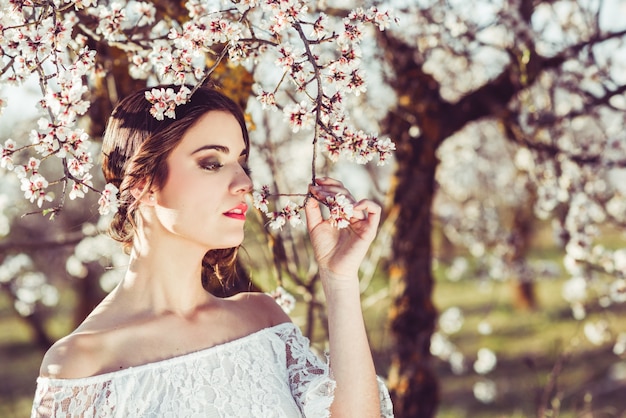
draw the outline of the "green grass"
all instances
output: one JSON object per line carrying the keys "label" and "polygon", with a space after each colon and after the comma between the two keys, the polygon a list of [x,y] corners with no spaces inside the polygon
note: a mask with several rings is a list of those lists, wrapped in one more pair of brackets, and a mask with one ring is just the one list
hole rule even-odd
{"label": "green grass", "polygon": [[[456,282],[438,280],[433,298],[441,312],[451,306],[459,306],[465,314],[464,326],[449,338],[465,356],[469,371],[461,375],[453,374],[448,364],[438,359],[434,362],[441,383],[441,402],[438,416],[442,418],[473,417],[537,417],[540,405],[555,411],[544,416],[577,417],[626,417],[626,378],[614,379],[610,377],[612,367],[625,362],[612,352],[612,343],[596,347],[583,334],[583,322],[573,320],[569,306],[560,298],[563,280],[541,279],[536,284],[538,309],[524,311],[513,308],[513,290],[510,283],[489,283],[490,290],[485,292],[485,285],[467,280]],[[492,403],[483,404],[473,396],[472,386],[483,378],[470,369],[480,347],[489,348],[497,354],[498,363],[495,369],[484,377],[496,382],[497,394]],[[626,307],[618,305],[606,310],[590,309],[587,320],[607,320],[613,333],[626,331],[626,323],[623,319]],[[479,321],[488,321],[492,327],[492,333],[484,336],[476,331]],[[547,392],[546,387],[551,378],[556,378],[556,389]],[[558,373],[551,372],[559,360],[563,363]]]}
{"label": "green grass", "polygon": [[20,317],[15,315],[8,305],[8,300],[0,294],[0,417],[15,418],[28,417],[35,389],[35,380],[38,374],[39,365],[43,352],[31,344],[32,336],[30,330]]}

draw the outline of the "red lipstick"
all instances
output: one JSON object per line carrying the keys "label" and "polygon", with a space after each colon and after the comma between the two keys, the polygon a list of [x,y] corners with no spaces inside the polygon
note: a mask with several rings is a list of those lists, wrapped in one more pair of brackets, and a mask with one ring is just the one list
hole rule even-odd
{"label": "red lipstick", "polygon": [[240,220],[245,220],[246,214],[246,212],[248,208],[247,204],[243,203],[241,203],[235,207],[224,213],[225,216],[235,219]]}

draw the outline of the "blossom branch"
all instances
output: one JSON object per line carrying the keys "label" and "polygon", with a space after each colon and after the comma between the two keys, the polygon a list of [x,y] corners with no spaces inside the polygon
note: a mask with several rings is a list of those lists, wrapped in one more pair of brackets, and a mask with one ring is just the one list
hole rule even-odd
{"label": "blossom branch", "polygon": [[[345,29],[328,32],[329,17],[322,13],[310,18],[313,14],[303,0],[280,2],[265,0],[259,2],[226,4],[221,10],[212,10],[204,1],[190,0],[184,5],[190,13],[187,19],[167,17],[159,25],[149,26],[154,21],[156,9],[153,4],[141,2],[121,2],[99,5],[93,0],[85,0],[58,6],[50,1],[17,5],[13,14],[0,17],[3,37],[9,41],[3,51],[5,57],[0,75],[0,80],[22,81],[35,72],[38,76],[42,97],[41,104],[47,115],[31,135],[32,148],[41,156],[25,165],[13,166],[15,152],[27,152],[31,147],[18,147],[8,140],[1,149],[2,168],[16,171],[27,199],[40,203],[52,197],[44,192],[46,187],[63,183],[57,212],[62,208],[66,197],[83,197],[86,191],[96,191],[101,194],[101,211],[114,210],[116,188],[109,184],[99,191],[91,183],[92,158],[88,152],[89,138],[76,124],[89,107],[89,102],[82,97],[89,90],[83,83],[100,75],[95,63],[95,51],[88,50],[87,39],[128,52],[131,75],[136,78],[157,77],[158,81],[181,85],[194,84],[191,90],[182,86],[178,92],[153,91],[145,96],[154,104],[153,117],[175,117],[175,107],[183,103],[212,76],[219,65],[229,58],[234,63],[279,52],[283,73],[278,83],[258,96],[261,101],[285,113],[294,132],[313,128],[311,175],[314,184],[318,149],[324,139],[327,150],[366,155],[354,159],[366,163],[376,151],[375,137],[362,135],[350,128],[342,100],[344,94],[364,92],[364,82],[358,71],[359,61],[356,49],[362,35],[359,24],[372,22],[382,28],[390,16],[373,8],[366,10],[358,9],[337,21]],[[65,177],[50,184],[37,170],[41,161],[48,162],[51,155],[58,157],[63,167]],[[289,214],[303,207],[292,203],[280,213]],[[214,61],[209,67],[199,56],[214,55]],[[358,141],[370,143],[366,149],[357,150]],[[275,96],[279,91],[287,95],[277,104]],[[44,64],[53,64],[54,72],[46,73]],[[313,48],[325,48],[326,54],[317,55]],[[381,162],[389,150],[382,147]],[[285,81],[294,81],[295,92]],[[81,35],[73,36],[74,29],[78,29]],[[311,27],[311,36],[304,32]],[[256,36],[265,32],[270,36]]]}

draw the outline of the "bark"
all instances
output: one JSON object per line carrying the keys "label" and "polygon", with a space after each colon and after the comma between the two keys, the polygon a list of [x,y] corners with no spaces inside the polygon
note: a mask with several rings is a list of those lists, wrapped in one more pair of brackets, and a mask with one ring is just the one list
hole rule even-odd
{"label": "bark", "polygon": [[36,310],[32,314],[27,316],[23,318],[30,327],[33,332],[34,336],[34,340],[37,346],[43,350],[47,350],[54,342],[52,337],[48,333],[44,326],[45,322],[41,310]]}
{"label": "bark", "polygon": [[513,301],[515,308],[523,310],[531,310],[537,308],[537,300],[535,290],[533,272],[526,263],[533,227],[533,218],[534,220],[532,205],[515,208],[512,232],[513,236],[511,259],[509,261],[510,264],[518,266],[518,274],[514,281],[513,296]]}
{"label": "bark", "polygon": [[[436,82],[423,73],[413,58],[412,49],[392,38],[383,36],[382,40],[390,54],[388,58],[396,73],[404,75],[391,82],[399,97],[399,107],[389,114],[385,123],[388,133],[396,142],[396,156],[398,167],[395,177],[393,208],[398,214],[392,248],[393,258],[389,268],[392,301],[389,319],[395,342],[389,376],[389,384],[397,417],[434,417],[438,401],[438,383],[430,362],[430,339],[435,327],[436,311],[432,301],[433,280],[431,270],[431,206],[434,193],[435,180],[434,176],[438,161],[435,155],[436,148],[444,136],[437,115],[442,112],[441,106],[447,106],[438,96]],[[409,136],[410,128],[418,125],[422,133],[419,139]]]}
{"label": "bark", "polygon": [[75,284],[74,286],[77,296],[77,304],[74,311],[74,327],[80,325],[91,312],[102,300],[106,294],[100,286],[99,280],[104,271],[103,267],[97,262],[92,262],[85,265],[87,269],[87,275],[83,278],[77,279],[73,279]]}

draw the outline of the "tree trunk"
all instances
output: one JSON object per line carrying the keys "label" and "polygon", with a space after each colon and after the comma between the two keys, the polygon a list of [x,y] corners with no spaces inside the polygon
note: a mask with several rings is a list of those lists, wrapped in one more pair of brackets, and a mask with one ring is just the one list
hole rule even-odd
{"label": "tree trunk", "polygon": [[[395,203],[400,209],[393,246],[394,257],[390,267],[390,283],[393,300],[390,316],[391,326],[396,345],[392,358],[389,380],[397,416],[406,418],[413,417],[434,417],[439,397],[437,379],[431,367],[430,340],[435,327],[436,311],[432,301],[433,278],[431,272],[431,223],[430,208],[432,200],[434,179],[434,167],[411,165],[409,159],[403,159],[398,173],[395,194]],[[412,151],[417,152],[418,146],[414,146]]]}
{"label": "tree trunk", "polygon": [[514,65],[510,65],[496,78],[453,103],[445,101],[439,93],[440,86],[436,79],[423,70],[419,52],[414,46],[408,45],[385,31],[380,34],[380,43],[386,59],[396,75],[389,83],[397,93],[398,105],[388,116],[385,122],[386,131],[395,142],[398,167],[394,192],[394,204],[399,212],[394,238],[392,260],[390,264],[391,292],[394,298],[390,315],[391,328],[396,341],[390,372],[390,387],[398,418],[434,417],[438,402],[437,381],[430,365],[430,339],[435,327],[436,311],[432,301],[433,279],[431,269],[431,209],[435,188],[435,172],[438,164],[436,150],[444,140],[460,130],[468,123],[486,117],[503,118],[506,114],[507,104],[520,88]]}
{"label": "tree trunk", "polygon": [[91,262],[86,264],[87,274],[84,278],[74,279],[74,286],[77,296],[77,304],[74,313],[74,328],[82,323],[91,312],[102,300],[106,294],[100,286],[99,280],[104,271],[101,265],[97,262]]}
{"label": "tree trunk", "polygon": [[512,251],[510,257],[509,263],[513,265],[517,266],[517,277],[514,278],[513,287],[513,304],[517,309],[526,310],[531,310],[537,308],[537,300],[535,290],[533,273],[526,261],[532,233],[534,215],[533,217],[532,201],[526,206],[522,206],[515,209],[513,222],[512,235]]}
{"label": "tree trunk", "polygon": [[[432,247],[431,240],[431,207],[434,194],[435,172],[438,162],[435,152],[444,135],[440,121],[441,105],[445,105],[441,99],[433,79],[422,72],[420,66],[413,59],[413,49],[397,40],[383,36],[382,42],[389,54],[388,58],[396,73],[403,75],[390,82],[399,96],[399,106],[389,114],[385,123],[386,131],[396,143],[396,159],[398,164],[393,193],[393,209],[398,212],[392,248],[393,254],[389,267],[390,287],[393,300],[389,320],[395,341],[389,375],[389,385],[394,404],[395,415],[399,418],[426,418],[433,417],[437,408],[439,395],[437,379],[431,367],[430,340],[435,327],[436,311],[432,301],[433,280],[431,270]],[[416,127],[421,131],[416,134]]]}
{"label": "tree trunk", "polygon": [[43,350],[47,350],[54,342],[52,337],[48,333],[45,328],[44,323],[45,323],[44,318],[40,310],[35,310],[32,314],[22,318],[27,322],[34,334],[34,340],[37,346]]}

